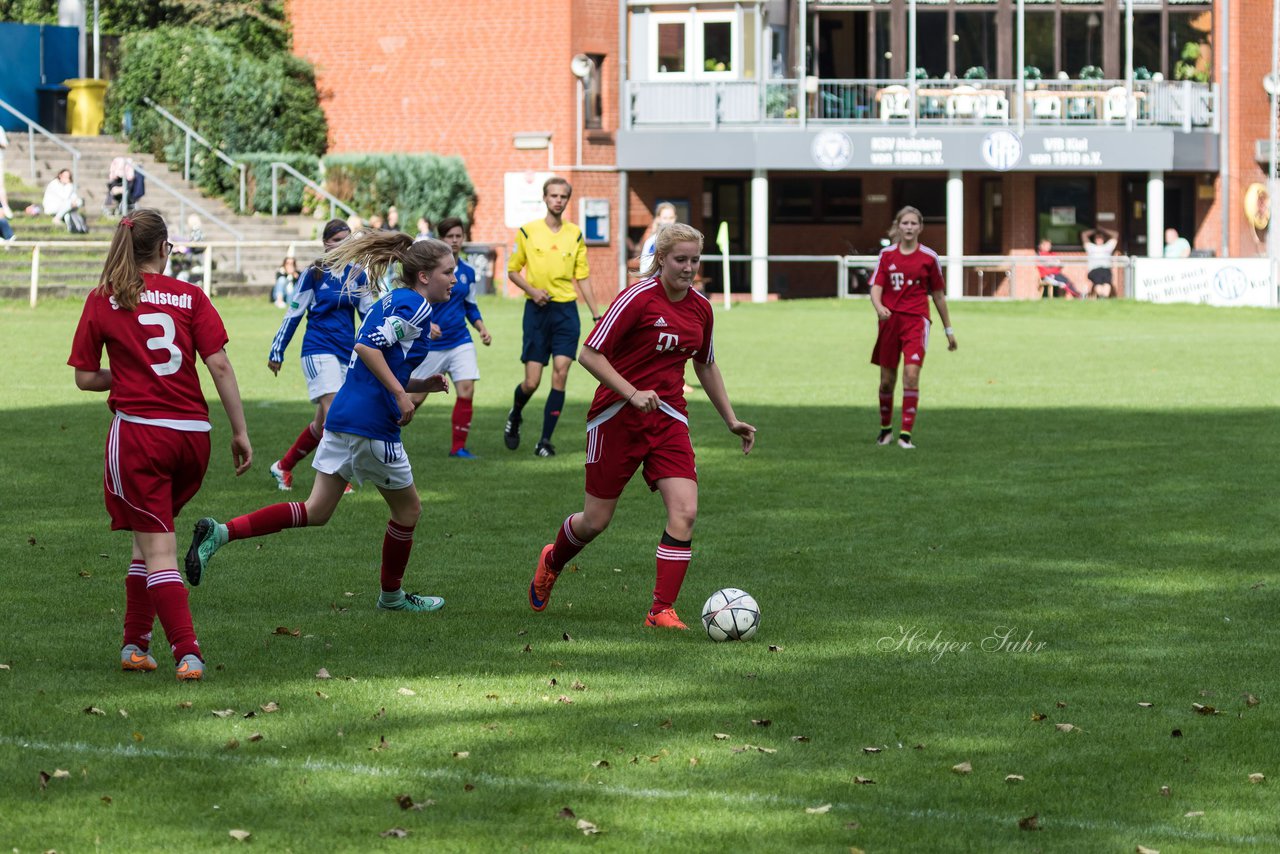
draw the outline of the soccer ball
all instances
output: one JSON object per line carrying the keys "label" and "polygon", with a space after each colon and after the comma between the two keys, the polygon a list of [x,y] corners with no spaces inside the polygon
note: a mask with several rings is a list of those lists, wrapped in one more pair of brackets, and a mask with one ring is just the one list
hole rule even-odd
{"label": "soccer ball", "polygon": [[746,640],[752,637],[757,631],[760,621],[759,607],[755,599],[744,591],[736,588],[725,588],[715,592],[705,603],[702,612],[702,622],[708,635],[713,641]]}

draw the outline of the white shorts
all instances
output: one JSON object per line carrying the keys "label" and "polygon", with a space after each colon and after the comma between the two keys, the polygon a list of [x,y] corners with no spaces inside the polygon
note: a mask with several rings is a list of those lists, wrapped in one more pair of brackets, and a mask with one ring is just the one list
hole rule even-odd
{"label": "white shorts", "polygon": [[336,475],[359,485],[370,482],[379,487],[394,490],[413,485],[412,469],[402,444],[397,442],[386,442],[357,435],[326,430],[314,455],[312,467],[322,473]]}
{"label": "white shorts", "polygon": [[331,354],[321,354],[309,356],[303,356],[301,360],[303,373],[306,379],[309,399],[313,403],[318,403],[322,396],[336,393],[341,388],[348,369],[348,363]]}
{"label": "white shorts", "polygon": [[439,373],[447,373],[453,381],[466,380],[474,381],[480,378],[474,343],[468,342],[457,347],[445,350],[437,350],[429,351],[425,359],[412,374],[412,378],[423,379]]}

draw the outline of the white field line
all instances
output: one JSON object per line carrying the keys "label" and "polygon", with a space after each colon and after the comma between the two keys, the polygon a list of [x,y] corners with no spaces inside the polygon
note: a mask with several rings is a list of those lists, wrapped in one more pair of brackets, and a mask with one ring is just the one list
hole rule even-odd
{"label": "white field line", "polygon": [[[100,746],[81,742],[51,743],[0,736],[0,746],[52,753],[109,756],[119,758],[203,762],[213,758],[232,764],[370,777],[415,777],[425,780],[480,783],[495,788],[516,789],[661,800],[704,800],[737,807],[768,805],[794,810],[815,805],[816,801],[756,793],[742,794],[700,790],[639,788],[613,784],[510,777],[445,768],[387,767],[304,758],[298,759],[225,752],[212,754],[141,747],[135,744]],[[1092,831],[1120,831],[1129,833],[1137,841],[1159,835],[1194,841],[1280,849],[1280,835],[1226,835],[1164,825],[1136,824],[1055,816],[1046,819],[1046,825]],[[902,809],[886,805],[833,803],[833,808],[854,813],[881,813],[902,818],[958,823],[978,819],[996,826],[1012,822],[1012,815],[996,815],[967,811],[962,814],[936,809]]]}

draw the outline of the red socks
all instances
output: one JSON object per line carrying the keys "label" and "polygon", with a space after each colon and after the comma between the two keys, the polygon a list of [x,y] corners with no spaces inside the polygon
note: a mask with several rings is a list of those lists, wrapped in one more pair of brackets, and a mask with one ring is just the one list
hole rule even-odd
{"label": "red socks", "polygon": [[125,582],[126,594],[123,641],[124,645],[133,644],[144,650],[149,649],[156,612],[147,590],[147,574],[145,564],[141,559],[135,559],[130,565]]}
{"label": "red socks", "polygon": [[297,464],[317,447],[323,434],[323,429],[319,436],[313,432],[312,425],[308,424],[279,463],[281,470],[291,471]]}
{"label": "red socks", "polygon": [[458,397],[452,412],[452,444],[450,453],[455,453],[465,447],[473,414],[473,400]]}
{"label": "red socks", "polygon": [[382,554],[381,579],[381,588],[383,592],[394,592],[400,590],[412,547],[414,527],[405,527],[389,519],[384,539]]}
{"label": "red socks", "polygon": [[171,647],[175,662],[180,661],[183,656],[190,654],[201,656],[188,603],[188,592],[178,571],[174,568],[153,572],[147,577],[146,588]]}
{"label": "red socks", "polygon": [[879,396],[881,423],[881,429],[887,429],[891,427],[894,407],[894,401],[893,392],[886,394],[880,394]]}
{"label": "red socks", "polygon": [[691,557],[691,541],[679,541],[664,530],[656,555],[656,580],[651,614],[656,614],[664,609],[671,608],[678,597]]}
{"label": "red socks", "polygon": [[917,412],[919,396],[919,389],[903,389],[903,407],[901,432],[909,434],[912,433],[913,427]]}
{"label": "red socks", "polygon": [[547,559],[547,566],[550,571],[557,573],[585,547],[589,541],[581,538],[575,533],[572,527],[572,520],[576,514],[571,514],[565,520],[557,534],[552,550]]}
{"label": "red socks", "polygon": [[234,518],[227,523],[228,541],[236,540],[276,533],[287,528],[298,528],[308,526],[305,502],[290,502],[267,506],[246,515]]}

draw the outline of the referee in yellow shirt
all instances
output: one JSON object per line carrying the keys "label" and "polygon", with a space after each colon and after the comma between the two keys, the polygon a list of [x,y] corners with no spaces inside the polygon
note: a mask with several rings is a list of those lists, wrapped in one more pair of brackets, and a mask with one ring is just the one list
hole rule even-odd
{"label": "referee in yellow shirt", "polygon": [[572,194],[571,184],[563,178],[553,176],[543,184],[543,198],[547,211],[545,218],[528,222],[518,232],[514,251],[508,262],[509,280],[527,294],[523,323],[523,345],[521,359],[525,366],[525,379],[515,389],[513,406],[508,415],[504,430],[504,441],[511,451],[519,447],[523,409],[539,386],[544,366],[550,362],[552,366],[552,387],[545,406],[542,434],[533,453],[548,458],[556,453],[550,440],[563,407],[568,372],[577,352],[580,335],[580,324],[577,299],[581,298],[591,312],[593,321],[598,321],[604,310],[597,311],[595,297],[590,285],[585,243],[579,227],[562,219]]}

